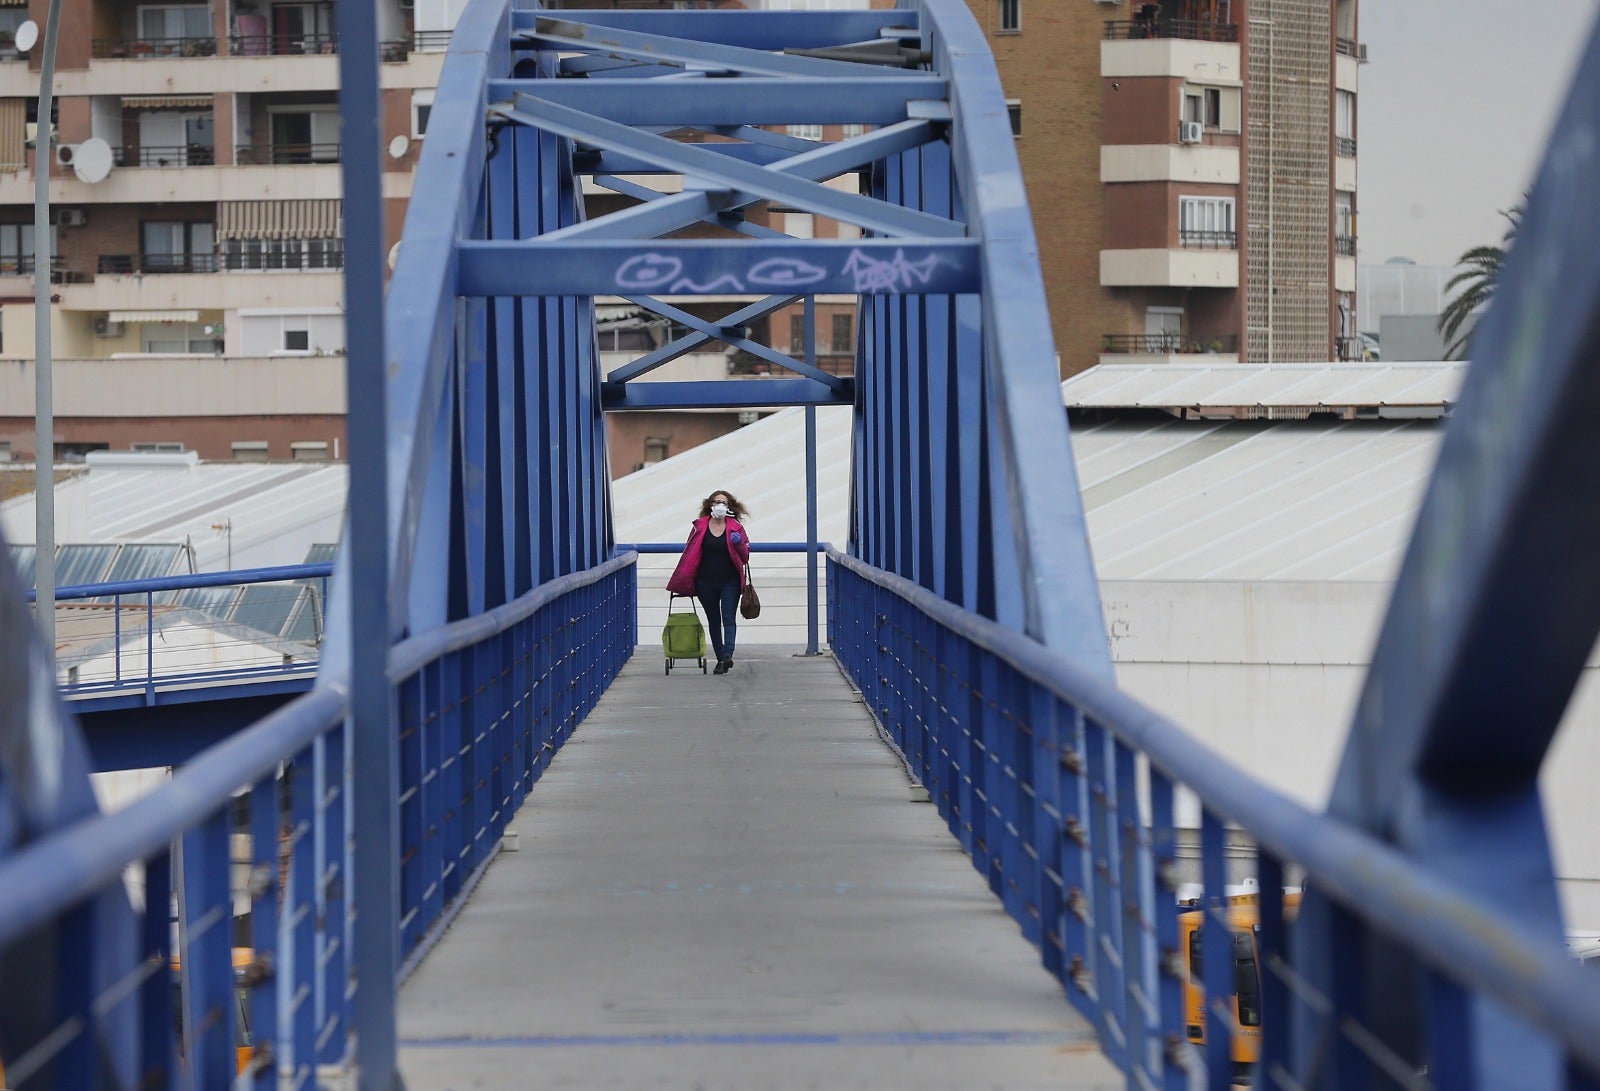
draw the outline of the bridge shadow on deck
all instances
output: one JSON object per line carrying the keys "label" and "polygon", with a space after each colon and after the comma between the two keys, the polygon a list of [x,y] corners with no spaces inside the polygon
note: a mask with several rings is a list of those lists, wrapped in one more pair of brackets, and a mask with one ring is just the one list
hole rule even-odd
{"label": "bridge shadow on deck", "polygon": [[409,1091],[562,1087],[837,1088],[1120,1088],[1123,1082],[930,805],[912,802],[907,776],[830,657],[798,658],[790,648],[757,647],[724,678],[678,667],[664,677],[659,650],[640,648],[601,703],[561,751],[513,822],[520,850],[501,853],[446,935],[406,983],[400,997],[401,1066]]}

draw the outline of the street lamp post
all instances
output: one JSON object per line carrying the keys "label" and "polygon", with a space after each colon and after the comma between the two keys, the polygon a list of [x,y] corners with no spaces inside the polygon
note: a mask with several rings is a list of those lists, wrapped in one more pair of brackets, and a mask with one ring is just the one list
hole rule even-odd
{"label": "street lamp post", "polygon": [[51,363],[50,277],[53,251],[49,230],[49,173],[53,142],[53,82],[61,0],[50,0],[43,44],[34,154],[34,229],[33,233],[35,322],[36,435],[35,452],[36,474],[36,614],[42,631],[44,656],[53,677],[55,661],[55,550],[53,385]]}

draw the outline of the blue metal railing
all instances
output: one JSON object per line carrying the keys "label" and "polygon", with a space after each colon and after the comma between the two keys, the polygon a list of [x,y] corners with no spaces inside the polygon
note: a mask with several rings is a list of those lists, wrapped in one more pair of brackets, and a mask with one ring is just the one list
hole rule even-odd
{"label": "blue metal railing", "polygon": [[[1130,1086],[1181,1088],[1202,1059],[1187,1043],[1182,991],[1186,974],[1178,947],[1178,788],[1195,793],[1200,803],[1200,870],[1210,919],[1224,921],[1224,833],[1232,825],[1253,837],[1260,892],[1259,960],[1264,996],[1260,1059],[1267,1086],[1282,1086],[1295,1031],[1289,1008],[1297,1001],[1325,1011],[1343,1038],[1324,1047],[1355,1055],[1358,1066],[1402,1086],[1435,1087],[1425,1074],[1454,1071],[1470,1034],[1465,996],[1487,996],[1548,1033],[1574,1070],[1600,1077],[1600,982],[1557,945],[1544,942],[1467,892],[1439,881],[1383,841],[1325,815],[1313,813],[1250,778],[1183,730],[1100,679],[1022,635],[958,608],[908,581],[831,550],[827,583],[831,649],[908,767],[1081,1012],[1098,1026],[1104,1051],[1128,1073]],[[1354,952],[1364,934],[1398,941],[1426,962],[1431,1051],[1420,1071],[1383,1047],[1364,1021],[1366,969],[1353,955],[1334,992],[1317,994],[1294,970],[1283,900],[1284,877],[1295,867],[1340,909],[1342,950]],[[1231,1034],[1234,965],[1225,927],[1204,929],[1205,1071],[1209,1087],[1226,1088],[1233,1078]]]}
{"label": "blue metal railing", "polygon": [[[92,817],[45,836],[0,863],[0,951],[63,920],[83,965],[106,969],[104,989],[83,991],[35,1041],[3,1058],[12,1086],[66,1072],[92,1071],[98,1043],[130,1027],[138,1036],[137,1085],[163,1088],[232,1086],[237,1042],[248,1041],[251,1059],[237,1085],[250,1087],[271,1062],[276,1086],[311,1087],[317,1065],[344,1062],[351,1023],[350,963],[356,911],[349,808],[354,772],[346,690],[332,683],[305,695],[178,769],[167,785],[115,814]],[[637,631],[614,618],[633,614],[635,554],[548,582],[502,608],[404,640],[388,656],[398,709],[393,743],[400,755],[398,870],[402,880],[402,949],[414,964],[480,875],[518,803],[633,650]],[[138,951],[117,951],[73,905],[121,884],[129,866],[143,869]],[[249,918],[235,920],[229,842],[249,834]],[[175,1064],[171,1000],[174,963],[184,1001]],[[172,949],[165,895],[178,891],[177,950]],[[237,968],[229,951],[247,945]]]}
{"label": "blue metal railing", "polygon": [[[222,681],[251,681],[316,670],[324,630],[328,582],[333,565],[323,563],[180,575],[59,587],[54,591],[57,604],[73,602],[95,606],[110,615],[109,650],[99,641],[78,652],[58,652],[58,674],[63,694],[70,697],[128,689],[143,689],[149,698],[158,684],[176,687]],[[192,650],[186,656],[177,650],[186,640]],[[158,660],[158,632],[163,651]]]}

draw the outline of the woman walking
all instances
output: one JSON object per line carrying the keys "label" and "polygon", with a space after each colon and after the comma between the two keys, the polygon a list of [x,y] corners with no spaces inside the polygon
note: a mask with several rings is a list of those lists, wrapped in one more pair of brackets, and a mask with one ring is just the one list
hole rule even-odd
{"label": "woman walking", "polygon": [[745,568],[749,558],[749,540],[739,519],[745,514],[741,504],[726,490],[717,490],[703,501],[699,517],[695,519],[687,543],[667,587],[672,594],[697,596],[704,607],[711,641],[717,661],[714,674],[726,674],[733,666],[739,599],[746,580]]}

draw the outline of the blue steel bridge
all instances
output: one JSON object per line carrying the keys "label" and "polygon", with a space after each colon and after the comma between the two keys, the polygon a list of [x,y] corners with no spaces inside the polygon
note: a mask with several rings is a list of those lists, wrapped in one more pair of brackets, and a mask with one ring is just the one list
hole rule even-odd
{"label": "blue steel bridge", "polygon": [[[1591,1088],[1600,1085],[1600,983],[1566,956],[1537,776],[1600,620],[1600,366],[1599,52],[1592,42],[1509,256],[1386,617],[1325,814],[1282,798],[1120,691],[1113,677],[1061,404],[1031,221],[999,83],[982,35],[962,0],[913,0],[872,12],[573,11],[473,0],[452,40],[388,293],[379,212],[375,12],[340,3],[352,488],[318,669],[252,710],[249,678],[124,703],[137,729],[191,725],[190,754],[167,785],[111,817],[94,808],[88,737],[61,697],[14,571],[0,582],[0,1055],[13,1088],[466,1086],[487,1049],[522,1049],[517,1087],[557,1081],[556,1049],[588,1050],[574,1082],[673,1046],[774,1058],[814,1045],[796,1085],[895,1085],[894,1069],[851,1069],[863,1051],[897,1055],[1020,1047],[980,1082],[1026,1086],[1226,1087],[1235,1076],[1234,961],[1226,928],[1201,929],[1204,1045],[1186,1008],[1176,889],[1190,867],[1212,921],[1225,919],[1226,842],[1245,834],[1259,893],[1259,1085],[1286,1088]],[[727,679],[742,721],[758,734],[788,715],[770,747],[739,750],[742,774],[715,765],[747,737],[607,767],[628,739],[671,739],[658,655],[635,624],[637,550],[617,548],[608,499],[606,414],[643,408],[851,405],[854,412],[850,538],[826,551],[828,658],[756,657]],[[849,778],[894,754],[947,828],[932,842],[894,818],[836,821],[876,787],[781,806],[785,843],[876,862],[851,882],[877,893],[845,927],[812,926],[823,949],[872,938],[856,969],[873,991],[851,1024],[788,1034],[752,1031],[745,1016],[800,985],[782,975],[668,1026],[685,992],[635,997],[636,1035],[565,1023],[550,999],[578,995],[594,965],[559,966],[554,976],[500,971],[521,948],[603,953],[645,935],[707,967],[737,944],[751,975],[804,932],[717,917],[689,943],[648,898],[632,913],[539,915],[639,844],[638,870],[736,852],[782,794],[822,776]],[[826,293],[859,299],[854,374],[845,379],[750,340],[751,322]],[[656,352],[603,374],[595,338],[595,297],[621,297],[690,331]],[[648,372],[705,343],[729,344],[786,369],[782,380],[640,383]],[[859,226],[859,239],[793,239],[745,213],[770,203]],[[983,895],[959,917],[1013,919],[999,942],[921,916],[929,889],[958,901],[962,881]],[[960,964],[940,985],[965,1023],[873,1026],[872,1011],[912,1011],[933,972]],[[425,1017],[486,1008],[553,1014],[514,1035],[486,1021],[429,1037]],[[603,793],[646,772],[697,788],[646,818],[647,792]],[[747,882],[776,920],[814,887]],[[524,931],[487,959],[480,949],[497,903]],[[671,301],[708,293],[750,299],[716,321]],[[861,125],[861,135],[824,143],[788,137],[785,125]],[[1050,988],[1018,987],[1009,942]],[[824,733],[856,716],[867,725],[868,747]],[[845,1008],[857,981],[811,983]],[[585,206],[589,189],[622,195],[603,216]],[[1298,915],[1285,915],[1285,881],[1305,885]],[[709,801],[725,809],[691,829],[685,816]],[[974,868],[938,869],[958,846]]]}

